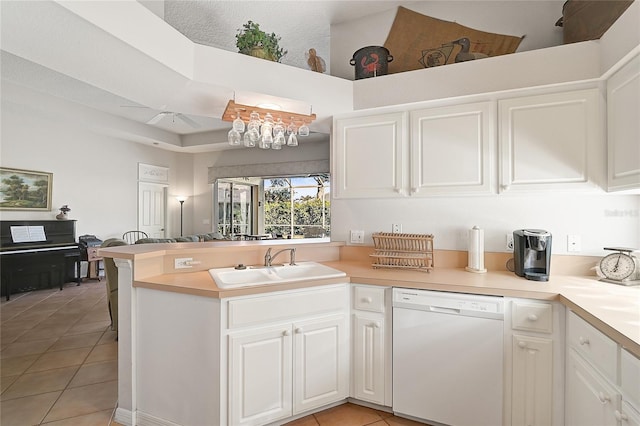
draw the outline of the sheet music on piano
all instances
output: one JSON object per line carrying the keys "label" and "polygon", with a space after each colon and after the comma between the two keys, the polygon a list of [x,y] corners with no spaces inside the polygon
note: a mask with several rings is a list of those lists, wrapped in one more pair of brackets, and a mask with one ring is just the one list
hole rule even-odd
{"label": "sheet music on piano", "polygon": [[46,241],[46,237],[44,229],[44,226],[39,225],[37,226],[12,226],[10,227],[13,244],[14,243],[35,242]]}

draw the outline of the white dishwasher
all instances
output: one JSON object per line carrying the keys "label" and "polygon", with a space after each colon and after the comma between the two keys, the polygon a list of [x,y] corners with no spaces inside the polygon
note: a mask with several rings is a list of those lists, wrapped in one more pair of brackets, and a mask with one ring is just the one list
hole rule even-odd
{"label": "white dishwasher", "polygon": [[504,305],[502,297],[496,297],[410,289],[393,288],[393,409],[395,413],[431,422],[455,426],[502,426],[503,408],[503,337]]}

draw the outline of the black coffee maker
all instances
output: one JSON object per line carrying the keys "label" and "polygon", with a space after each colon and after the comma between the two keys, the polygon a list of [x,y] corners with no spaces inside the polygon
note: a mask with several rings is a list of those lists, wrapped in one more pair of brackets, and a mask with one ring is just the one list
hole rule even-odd
{"label": "black coffee maker", "polygon": [[519,276],[524,277],[529,280],[540,281],[548,281],[550,272],[551,247],[552,237],[550,233],[544,230],[536,229],[522,229],[513,232],[514,242],[514,272]]}

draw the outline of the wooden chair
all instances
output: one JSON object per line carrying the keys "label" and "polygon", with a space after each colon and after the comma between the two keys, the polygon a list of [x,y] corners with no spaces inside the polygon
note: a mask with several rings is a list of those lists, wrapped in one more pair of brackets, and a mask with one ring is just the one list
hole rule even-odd
{"label": "wooden chair", "polygon": [[148,234],[142,231],[136,231],[138,230],[134,231],[128,231],[123,234],[122,239],[126,241],[129,244],[133,244],[138,240],[144,238],[149,238]]}

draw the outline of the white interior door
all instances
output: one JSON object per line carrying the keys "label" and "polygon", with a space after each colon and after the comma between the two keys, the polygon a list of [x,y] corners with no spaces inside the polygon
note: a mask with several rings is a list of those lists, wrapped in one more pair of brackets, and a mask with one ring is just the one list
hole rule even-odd
{"label": "white interior door", "polygon": [[141,182],[139,182],[138,201],[139,199],[138,216],[138,230],[145,231],[151,238],[165,238],[166,220],[166,199],[167,185]]}

